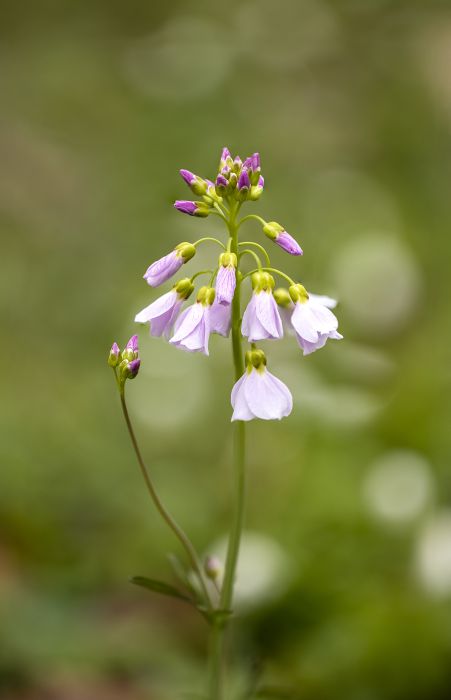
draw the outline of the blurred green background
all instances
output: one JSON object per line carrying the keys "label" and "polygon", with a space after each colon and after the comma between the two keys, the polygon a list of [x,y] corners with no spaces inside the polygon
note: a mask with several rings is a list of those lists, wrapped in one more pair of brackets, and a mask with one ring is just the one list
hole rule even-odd
{"label": "blurred green background", "polygon": [[[123,344],[135,330],[133,315],[157,296],[141,279],[146,267],[180,241],[220,233],[218,221],[186,218],[172,209],[173,199],[190,196],[177,172],[181,166],[211,178],[224,145],[244,156],[259,149],[267,185],[261,203],[247,208],[282,222],[304,247],[303,259],[290,259],[273,247],[273,260],[313,291],[338,296],[342,340],[305,359],[291,339],[266,346],[272,371],[290,386],[296,401],[292,416],[280,423],[253,422],[248,430],[249,496],[238,605],[242,613],[234,631],[234,698],[256,687],[260,697],[311,700],[443,700],[451,696],[451,593],[450,346],[451,6],[447,0],[231,0],[226,3],[98,0],[12,3],[0,2],[0,180],[2,364],[0,455],[0,697],[25,700],[164,700],[199,697],[205,668],[206,626],[190,609],[130,586],[128,576],[138,574],[172,579],[165,552],[179,550],[150,505],[127,437],[106,356],[113,339]],[[203,552],[214,552],[230,523],[231,441],[229,393],[232,383],[230,348],[224,338],[212,338],[210,359],[180,352],[139,329],[143,370],[129,389],[130,411],[162,496]],[[217,251],[207,246],[185,271],[208,266]],[[258,227],[249,223],[248,236],[260,241]]]}

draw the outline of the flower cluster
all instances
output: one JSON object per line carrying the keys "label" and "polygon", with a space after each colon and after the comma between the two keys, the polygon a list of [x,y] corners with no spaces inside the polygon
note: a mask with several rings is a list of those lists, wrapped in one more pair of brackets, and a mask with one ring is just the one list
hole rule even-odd
{"label": "flower cluster", "polygon": [[[231,329],[235,348],[243,336],[252,346],[245,354],[244,373],[237,381],[232,391],[233,420],[247,421],[254,418],[281,419],[292,411],[292,399],[289,389],[266,369],[266,354],[254,345],[259,341],[281,339],[285,329],[295,337],[305,356],[323,347],[329,339],[341,339],[337,319],[331,310],[337,302],[330,298],[307,293],[305,287],[271,266],[269,254],[261,244],[253,241],[240,242],[239,229],[246,220],[257,220],[265,236],[290,255],[297,256],[304,254],[300,245],[278,222],[265,220],[253,213],[238,220],[238,214],[245,201],[257,202],[264,190],[264,179],[261,173],[260,155],[256,153],[242,161],[239,156],[233,158],[228,149],[224,147],[215,181],[205,179],[185,169],[180,170],[181,176],[198,200],[177,200],[174,205],[177,210],[188,215],[200,217],[215,216],[226,224],[228,235],[226,242],[210,237],[202,238],[194,243],[183,242],[147,269],[144,278],[151,287],[158,287],[172,277],[186,263],[193,258],[199,245],[209,240],[223,248],[215,267],[181,279],[167,292],[136,315],[135,322],[149,323],[151,336],[163,336],[173,345],[186,351],[209,354],[209,337],[213,332],[228,337]],[[247,279],[251,279],[252,295],[241,319],[240,302],[240,286]],[[194,281],[200,274],[210,274],[209,284],[200,287],[193,304],[183,307],[194,290]],[[245,273],[240,269],[244,255],[252,256],[258,267]],[[273,272],[289,282],[288,288],[275,289]],[[241,357],[238,363],[235,352],[235,369],[243,369]]]}
{"label": "flower cluster", "polygon": [[108,363],[114,370],[120,388],[123,389],[126,381],[135,378],[139,372],[140,364],[138,345],[138,335],[133,335],[128,342],[125,348],[122,352],[116,342],[113,343],[108,358]]}

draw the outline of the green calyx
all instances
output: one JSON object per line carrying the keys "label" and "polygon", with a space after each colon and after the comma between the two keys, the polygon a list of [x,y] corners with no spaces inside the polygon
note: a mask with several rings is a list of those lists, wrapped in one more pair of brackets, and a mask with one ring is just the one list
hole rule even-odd
{"label": "green calyx", "polygon": [[274,298],[277,304],[283,308],[287,308],[291,305],[292,301],[290,294],[288,290],[284,288],[277,288],[273,293]]}
{"label": "green calyx", "polygon": [[278,236],[284,229],[281,225],[274,221],[272,222],[267,222],[263,227],[263,231],[267,237],[274,241]]}
{"label": "green calyx", "polygon": [[253,185],[250,189],[248,196],[249,201],[256,201],[260,198],[263,191],[263,187],[257,185]]}
{"label": "green calyx", "polygon": [[275,285],[275,281],[273,277],[270,273],[263,271],[258,271],[252,274],[251,278],[253,290],[258,293],[262,291],[271,291]]}
{"label": "green calyx", "polygon": [[228,267],[232,267],[236,269],[237,265],[237,257],[235,253],[225,252],[220,255],[218,263],[219,266]]}
{"label": "green calyx", "polygon": [[290,286],[289,289],[289,294],[291,298],[294,303],[304,303],[308,301],[309,296],[304,286],[298,283]]}
{"label": "green calyx", "polygon": [[179,256],[183,258],[184,263],[188,262],[196,253],[196,249],[194,245],[188,242],[182,242],[176,246],[174,250],[176,250]]}
{"label": "green calyx", "polygon": [[246,352],[245,357],[245,362],[247,371],[249,374],[252,370],[254,368],[262,372],[265,368],[267,363],[266,356],[263,350],[256,348],[254,348]]}
{"label": "green calyx", "polygon": [[178,296],[182,299],[186,299],[190,296],[194,289],[194,285],[192,283],[190,278],[183,278],[177,282],[174,286],[174,290],[177,292]]}
{"label": "green calyx", "polygon": [[212,287],[204,286],[199,289],[197,296],[197,303],[201,303],[205,306],[210,306],[213,304],[215,297],[215,289]]}

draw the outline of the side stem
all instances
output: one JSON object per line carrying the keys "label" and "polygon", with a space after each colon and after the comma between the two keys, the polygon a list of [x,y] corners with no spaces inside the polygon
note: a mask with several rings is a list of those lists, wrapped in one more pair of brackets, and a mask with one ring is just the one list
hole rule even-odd
{"label": "side stem", "polygon": [[162,517],[180,542],[186,553],[193,569],[197,574],[207,606],[212,610],[212,605],[209,593],[204,578],[201,565],[197,554],[190,540],[183,530],[172,517],[163,504],[156,491],[140,451],[127,408],[125,397],[125,388],[120,389],[120,395],[122,410],[137,460],[149,493],[155,506]]}

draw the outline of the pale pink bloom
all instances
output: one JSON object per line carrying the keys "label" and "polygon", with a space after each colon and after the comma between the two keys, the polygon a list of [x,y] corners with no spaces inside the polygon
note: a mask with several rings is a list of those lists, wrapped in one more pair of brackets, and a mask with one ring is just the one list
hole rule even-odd
{"label": "pale pink bloom", "polygon": [[270,290],[265,290],[261,291],[254,291],[250,301],[243,315],[242,324],[242,334],[251,342],[268,339],[278,339],[283,337],[283,332],[282,323],[277,304]]}
{"label": "pale pink bloom", "polygon": [[209,355],[208,344],[211,330],[210,325],[210,315],[211,307],[200,302],[196,302],[183,311],[178,318],[175,325],[175,332],[169,342],[177,347],[183,348],[189,352],[201,352],[206,355]]}
{"label": "pale pink bloom", "polygon": [[237,381],[232,390],[231,397],[231,403],[234,410],[231,421],[241,420],[248,421],[257,418],[268,420],[280,419],[287,416],[291,413],[293,404],[292,396],[287,386],[273,375],[262,365],[257,369],[253,367],[248,368],[242,377]]}
{"label": "pale pink bloom", "polygon": [[229,336],[231,325],[231,306],[222,304],[215,297],[215,300],[210,308],[210,332],[219,334],[225,337]]}
{"label": "pale pink bloom", "polygon": [[328,297],[324,297],[313,295],[309,295],[309,299],[297,301],[294,305],[294,310],[291,316],[291,323],[295,332],[297,341],[302,349],[305,356],[323,347],[326,343],[328,339],[342,339],[343,336],[337,331],[338,325],[338,320],[330,309],[336,305],[336,301]]}
{"label": "pale pink bloom", "polygon": [[182,306],[184,300],[174,289],[163,295],[139,312],[135,317],[135,322],[142,323],[150,322],[150,335],[159,337],[163,335],[168,339],[176,319]]}

